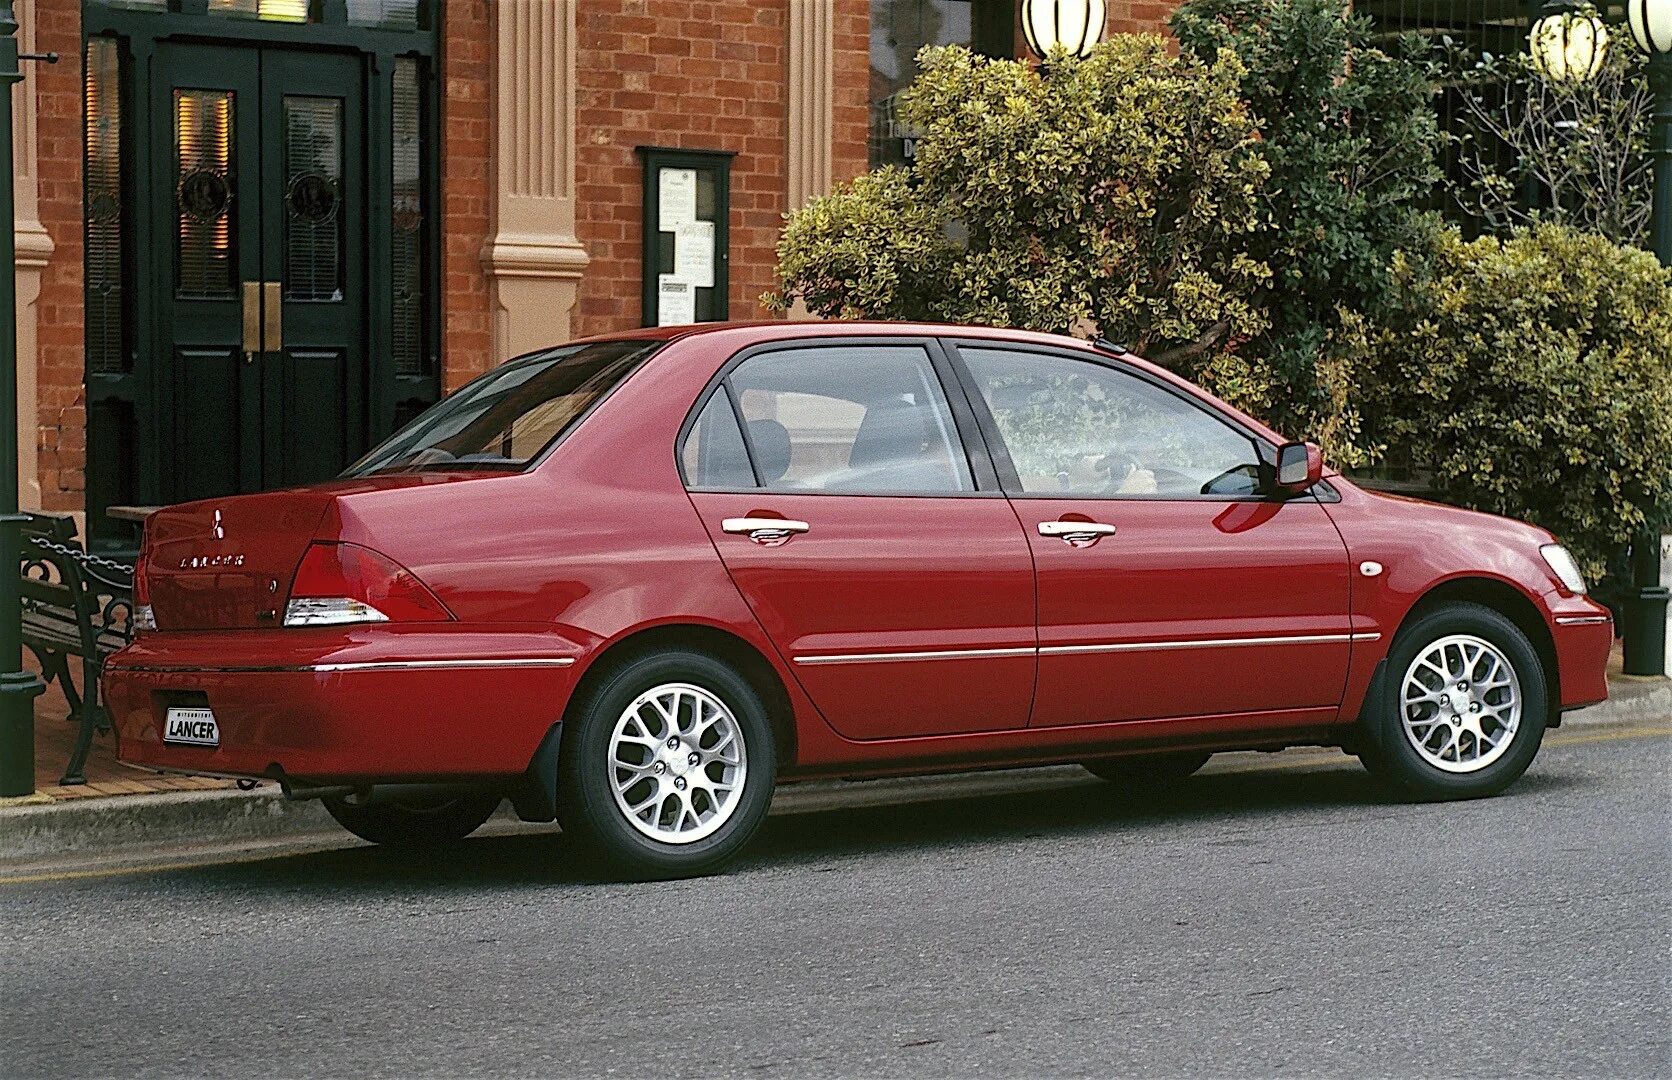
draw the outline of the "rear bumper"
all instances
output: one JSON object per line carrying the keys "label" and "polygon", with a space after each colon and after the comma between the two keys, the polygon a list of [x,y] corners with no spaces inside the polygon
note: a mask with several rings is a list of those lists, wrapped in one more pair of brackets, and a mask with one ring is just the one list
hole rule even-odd
{"label": "rear bumper", "polygon": [[1560,692],[1560,709],[1568,711],[1603,702],[1608,696],[1607,667],[1615,635],[1613,621],[1608,609],[1584,597],[1563,597],[1553,594],[1546,599],[1551,611],[1553,640],[1557,661]]}
{"label": "rear bumper", "polygon": [[[104,694],[116,729],[120,760],[139,767],[227,776],[283,776],[305,782],[441,781],[514,776],[524,773],[547,730],[560,719],[572,686],[580,649],[550,632],[460,630],[454,627],[418,633],[388,629],[320,632],[302,630],[147,634],[107,663]],[[161,740],[166,710],[172,705],[208,705],[219,727],[218,747],[167,744]]]}

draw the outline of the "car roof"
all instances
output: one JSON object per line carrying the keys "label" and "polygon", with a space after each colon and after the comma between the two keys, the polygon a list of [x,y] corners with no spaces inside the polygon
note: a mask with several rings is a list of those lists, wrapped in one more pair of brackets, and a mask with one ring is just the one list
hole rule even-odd
{"label": "car roof", "polygon": [[740,331],[747,337],[757,337],[761,341],[799,337],[885,335],[993,338],[1014,341],[1033,341],[1041,344],[1090,346],[1088,342],[1072,336],[1013,328],[944,323],[870,320],[817,320],[763,319],[707,322],[674,326],[640,328],[606,333],[573,340],[574,344],[623,340],[651,340],[662,341]]}

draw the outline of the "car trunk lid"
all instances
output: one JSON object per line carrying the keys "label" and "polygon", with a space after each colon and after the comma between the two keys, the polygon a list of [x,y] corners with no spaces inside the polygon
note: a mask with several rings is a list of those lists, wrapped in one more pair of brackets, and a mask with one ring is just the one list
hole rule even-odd
{"label": "car trunk lid", "polygon": [[328,490],[303,489],[214,499],[165,508],[146,519],[146,571],[153,614],[159,630],[239,629],[277,627],[296,570],[309,545],[316,537],[335,496]]}

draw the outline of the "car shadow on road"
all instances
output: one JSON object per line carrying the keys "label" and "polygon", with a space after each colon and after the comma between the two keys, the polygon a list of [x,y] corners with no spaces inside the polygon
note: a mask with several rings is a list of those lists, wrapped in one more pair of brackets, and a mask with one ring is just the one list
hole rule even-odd
{"label": "car shadow on road", "polygon": [[[882,854],[1030,841],[1046,842],[1104,836],[1130,840],[1210,822],[1226,825],[1226,843],[1286,820],[1324,822],[1333,813],[1392,815],[1435,813],[1436,807],[1402,803],[1349,763],[1325,758],[1316,768],[1206,773],[1159,792],[1130,792],[1094,779],[1053,776],[1030,787],[1021,773],[1017,789],[995,794],[962,795],[942,782],[933,796],[914,799],[908,787],[900,792],[901,802],[773,814],[731,873],[779,872]],[[570,839],[555,831],[481,836],[431,852],[414,854],[363,845],[164,871],[209,886],[326,895],[526,888],[531,885],[582,888],[619,886],[619,878],[584,857]],[[1540,772],[1521,779],[1513,793],[1523,796],[1583,783],[1583,779]]]}

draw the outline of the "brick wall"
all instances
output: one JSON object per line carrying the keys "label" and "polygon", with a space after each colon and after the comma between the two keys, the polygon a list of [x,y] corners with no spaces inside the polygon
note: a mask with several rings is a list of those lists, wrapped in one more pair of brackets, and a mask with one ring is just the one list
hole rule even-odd
{"label": "brick wall", "polygon": [[870,0],[835,0],[833,64],[834,71],[833,134],[833,176],[837,184],[851,179],[868,169],[870,46]]}
{"label": "brick wall", "polygon": [[1108,0],[1107,33],[1134,32],[1166,32],[1166,23],[1178,3],[1165,0]]}
{"label": "brick wall", "polygon": [[444,389],[453,389],[501,358],[493,358],[488,285],[480,254],[488,236],[491,196],[489,184],[491,124],[490,99],[492,32],[487,0],[446,0],[441,38],[442,107],[442,360]]}
{"label": "brick wall", "polygon": [[577,336],[631,327],[641,323],[642,166],[633,149],[639,145],[732,151],[730,235],[730,311],[733,318],[760,317],[759,295],[770,286],[774,247],[786,201],[786,43],[789,0],[592,0],[579,6],[578,27],[576,168],[578,236],[591,259],[581,286],[572,327]]}
{"label": "brick wall", "polygon": [[38,142],[39,216],[55,248],[43,274],[38,306],[38,397],[40,469],[43,509],[60,511],[79,510],[83,508],[86,420],[84,388],[82,184],[81,175],[82,82],[80,4],[43,0],[35,5],[37,51],[57,51],[59,63],[34,65],[38,98]]}

